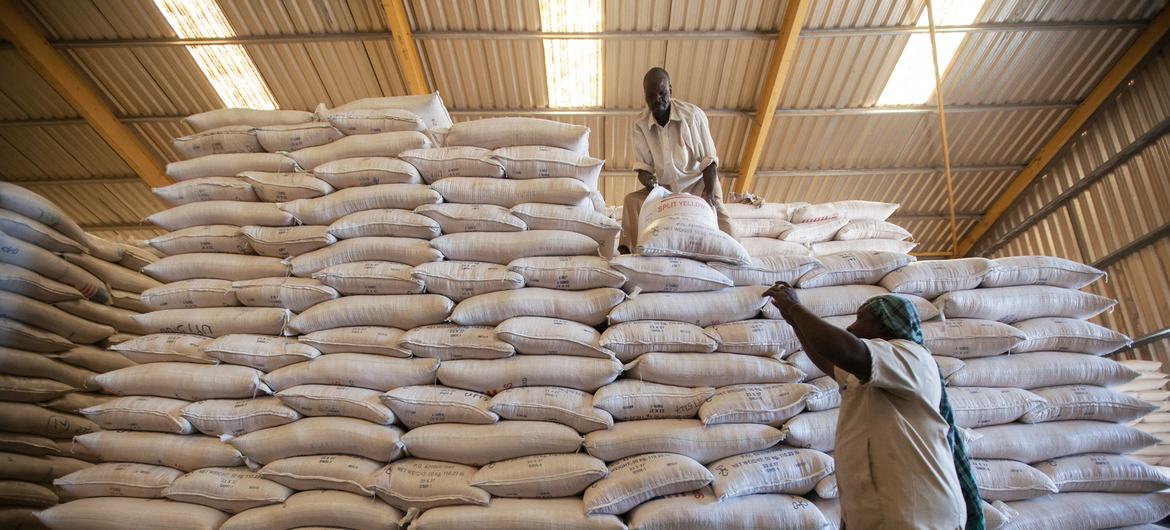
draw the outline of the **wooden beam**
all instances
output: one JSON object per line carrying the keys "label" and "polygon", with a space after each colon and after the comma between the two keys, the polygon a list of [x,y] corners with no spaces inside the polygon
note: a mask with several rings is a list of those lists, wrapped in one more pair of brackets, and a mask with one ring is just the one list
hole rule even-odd
{"label": "wooden beam", "polygon": [[409,94],[420,95],[430,93],[419,52],[414,39],[404,4],[405,0],[381,0],[386,14],[387,24],[392,36],[392,46],[400,68],[404,76]]}
{"label": "wooden beam", "polygon": [[795,48],[808,10],[809,0],[788,0],[782,24],[774,48],[761,93],[759,103],[744,150],[739,167],[739,175],[733,187],[736,192],[743,193],[748,190],[757,170],[764,145],[767,139],[776,109],[790,69]]}
{"label": "wooden beam", "polygon": [[1077,134],[1090,118],[1141,62],[1162,40],[1170,27],[1170,6],[1166,6],[1145,29],[1074,111],[988,209],[981,220],[973,226],[960,243],[957,254],[961,256],[967,255],[981,239],[1040,175],[1065,146]]}
{"label": "wooden beam", "polygon": [[115,116],[108,105],[62,55],[51,46],[40,32],[10,0],[0,0],[0,35],[14,44],[19,52],[32,66],[95,130],[144,182],[153,187],[165,186],[172,183],[159,163],[136,137],[132,131]]}

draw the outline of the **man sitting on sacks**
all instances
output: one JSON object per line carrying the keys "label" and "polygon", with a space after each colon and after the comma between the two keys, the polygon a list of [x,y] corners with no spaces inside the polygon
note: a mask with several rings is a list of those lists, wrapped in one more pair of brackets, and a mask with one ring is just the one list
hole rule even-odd
{"label": "man sitting on sacks", "polygon": [[794,289],[780,281],[765,293],[792,327],[809,358],[826,374],[832,374],[840,386],[841,402],[837,427],[835,455],[842,519],[851,530],[876,528],[948,530],[985,528],[981,504],[963,441],[959,437],[939,369],[923,342],[920,319],[911,301],[890,294],[867,300],[858,310],[856,322],[842,331],[802,306]]}
{"label": "man sitting on sacks", "polygon": [[641,112],[635,120],[632,135],[634,151],[634,167],[637,171],[639,181],[644,187],[625,196],[623,205],[622,226],[622,245],[626,254],[637,245],[639,212],[651,189],[659,185],[678,193],[689,193],[703,198],[715,209],[720,229],[730,235],[730,218],[722,202],[722,194],[717,173],[718,159],[706,116],[702,109],[690,103],[672,98],[672,90],[669,75],[663,68],[653,67],[644,75],[643,86],[647,109]]}

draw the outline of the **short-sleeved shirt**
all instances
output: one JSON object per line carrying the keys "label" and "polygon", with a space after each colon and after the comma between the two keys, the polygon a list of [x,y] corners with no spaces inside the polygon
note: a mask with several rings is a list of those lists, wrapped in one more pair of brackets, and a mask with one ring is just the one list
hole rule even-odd
{"label": "short-sleeved shirt", "polygon": [[634,150],[634,169],[647,171],[655,175],[660,184],[675,192],[691,192],[701,180],[703,170],[712,163],[718,164],[718,158],[706,115],[699,107],[679,99],[672,99],[670,118],[665,126],[659,125],[649,109],[644,109],[635,120],[632,135]]}
{"label": "short-sleeved shirt", "polygon": [[916,343],[904,340],[864,340],[871,354],[871,377],[865,382],[837,367],[834,375],[841,387],[842,400],[837,428],[835,456],[843,519],[849,529],[921,529],[940,530],[963,529],[966,519],[966,509],[947,438],[948,426],[939,411],[942,388],[938,367],[927,349]]}

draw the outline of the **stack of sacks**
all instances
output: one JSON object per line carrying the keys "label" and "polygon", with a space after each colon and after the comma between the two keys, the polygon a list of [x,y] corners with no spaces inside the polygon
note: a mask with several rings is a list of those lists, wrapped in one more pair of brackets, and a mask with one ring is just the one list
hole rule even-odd
{"label": "stack of sacks", "polygon": [[57,504],[60,496],[53,488],[52,480],[90,466],[87,456],[71,452],[71,437],[100,430],[99,426],[78,413],[109,398],[96,393],[95,375],[134,364],[104,347],[140,332],[130,317],[136,314],[138,292],[158,283],[134,271],[152,257],[130,246],[112,243],[86,233],[45,198],[13,184],[0,182],[0,462],[0,527],[11,528],[36,525],[32,510]]}
{"label": "stack of sacks", "polygon": [[878,251],[908,254],[916,245],[906,242],[911,236],[910,232],[886,220],[898,209],[898,204],[853,200],[817,204],[799,203],[779,203],[756,206],[748,204],[727,204],[732,220],[732,231],[753,257],[776,255],[806,255],[810,253],[817,256],[846,251]]}
{"label": "stack of sacks", "polygon": [[1134,398],[1149,403],[1156,408],[1149,414],[1130,424],[1131,426],[1155,436],[1159,440],[1156,444],[1133,453],[1134,457],[1151,465],[1163,467],[1170,465],[1170,391],[1165,390],[1167,375],[1162,371],[1162,363],[1157,361],[1141,360],[1125,360],[1120,363],[1139,374],[1138,378],[1112,389]]}

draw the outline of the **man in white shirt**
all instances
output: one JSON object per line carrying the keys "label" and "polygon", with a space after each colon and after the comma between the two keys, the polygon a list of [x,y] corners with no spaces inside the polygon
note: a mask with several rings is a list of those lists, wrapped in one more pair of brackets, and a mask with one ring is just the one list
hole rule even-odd
{"label": "man in white shirt", "polygon": [[672,93],[669,75],[664,69],[655,66],[644,75],[643,86],[647,109],[641,112],[635,120],[632,136],[634,151],[634,167],[643,188],[626,195],[623,203],[622,230],[622,245],[633,251],[637,243],[638,218],[641,207],[651,189],[657,184],[672,191],[689,193],[703,198],[715,209],[721,230],[730,235],[729,215],[722,203],[722,194],[717,173],[718,158],[705,113],[695,105],[671,97]]}

